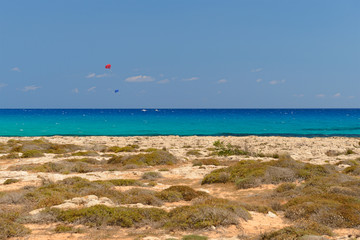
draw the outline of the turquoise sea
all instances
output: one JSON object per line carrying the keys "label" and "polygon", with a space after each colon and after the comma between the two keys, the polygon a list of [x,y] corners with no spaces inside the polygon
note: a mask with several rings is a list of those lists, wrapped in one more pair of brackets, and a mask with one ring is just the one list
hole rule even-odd
{"label": "turquoise sea", "polygon": [[249,135],[282,136],[304,136],[308,137],[321,136],[345,136],[360,137],[360,109],[0,109],[0,136],[49,136],[56,135],[79,136],[99,135],[110,136],[128,136],[143,135],[147,136],[162,135],[176,135],[185,136],[192,135],[223,136],[232,135],[238,136]]}

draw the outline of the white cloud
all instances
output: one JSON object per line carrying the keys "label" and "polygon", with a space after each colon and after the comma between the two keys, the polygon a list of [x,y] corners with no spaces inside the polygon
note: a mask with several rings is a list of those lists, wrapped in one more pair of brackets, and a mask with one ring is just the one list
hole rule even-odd
{"label": "white cloud", "polygon": [[333,95],[335,96],[333,97],[337,97],[336,98],[341,96],[341,93],[337,93]]}
{"label": "white cloud", "polygon": [[92,78],[96,76],[96,74],[94,73],[90,73],[85,77],[88,78]]}
{"label": "white cloud", "polygon": [[350,96],[347,98],[352,99],[356,98],[354,97],[356,96]]}
{"label": "white cloud", "polygon": [[91,92],[95,91],[96,87],[94,86],[86,90],[89,92]]}
{"label": "white cloud", "polygon": [[320,98],[324,98],[325,96],[325,94],[317,94],[316,97]]}
{"label": "white cloud", "polygon": [[140,75],[131,77],[125,79],[126,82],[151,82],[155,80],[152,77],[143,75]]}
{"label": "white cloud", "polygon": [[23,89],[24,92],[37,90],[37,89],[41,87],[38,86],[33,85],[29,86],[25,86]]}
{"label": "white cloud", "polygon": [[8,84],[2,83],[0,83],[0,88],[6,87],[7,85]]}
{"label": "white cloud", "polygon": [[156,82],[159,84],[165,84],[170,82],[170,80],[168,79],[164,79]]}
{"label": "white cloud", "polygon": [[199,79],[199,77],[193,77],[189,78],[183,79],[183,81],[194,81]]}
{"label": "white cloud", "polygon": [[17,67],[15,67],[10,70],[12,71],[21,72],[21,70]]}
{"label": "white cloud", "polygon": [[219,84],[223,84],[227,82],[227,80],[225,79],[221,79],[216,82]]}
{"label": "white cloud", "polygon": [[107,76],[109,75],[105,73],[103,74],[96,75],[96,78],[102,78]]}
{"label": "white cloud", "polygon": [[260,78],[255,81],[259,83],[263,81],[264,80]]}
{"label": "white cloud", "polygon": [[71,91],[75,93],[77,93],[75,94],[79,93],[79,92],[78,88],[76,88]]}
{"label": "white cloud", "polygon": [[298,98],[303,97],[304,97],[304,94],[295,94],[292,96],[296,97],[300,97]]}
{"label": "white cloud", "polygon": [[102,78],[108,76],[108,74],[104,73],[105,74],[100,74],[90,73],[85,77],[88,78]]}
{"label": "white cloud", "polygon": [[285,80],[272,80],[274,81],[270,81],[269,84],[274,85],[284,83],[287,81]]}
{"label": "white cloud", "polygon": [[252,69],[251,72],[260,72],[264,69],[260,68],[255,68],[257,69]]}

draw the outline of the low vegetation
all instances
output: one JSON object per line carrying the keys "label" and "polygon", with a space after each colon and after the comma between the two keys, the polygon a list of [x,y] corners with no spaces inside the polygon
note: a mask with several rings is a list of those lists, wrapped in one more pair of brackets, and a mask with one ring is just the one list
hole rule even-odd
{"label": "low vegetation", "polygon": [[202,184],[223,183],[231,182],[235,183],[238,188],[248,188],[260,186],[262,184],[276,184],[284,182],[293,182],[296,180],[301,180],[308,179],[314,176],[325,176],[335,172],[334,168],[330,166],[323,166],[306,163],[307,164],[294,160],[289,156],[285,155],[280,157],[279,160],[274,161],[264,162],[253,160],[243,160],[232,166],[212,171],[211,173],[206,175],[202,181]]}
{"label": "low vegetation", "polygon": [[132,145],[128,145],[123,147],[115,146],[109,147],[107,150],[107,152],[112,152],[116,153],[123,152],[136,152],[139,148],[139,146],[134,144]]}
{"label": "low vegetation", "polygon": [[41,172],[50,172],[66,174],[77,172],[75,173],[84,173],[96,171],[99,171],[100,169],[98,166],[81,161],[62,161],[60,162],[49,162],[41,164],[28,164],[12,166],[8,169],[14,171],[20,171]]}
{"label": "low vegetation", "polygon": [[10,139],[7,143],[5,148],[7,152],[15,152],[26,153],[26,156],[31,157],[32,155],[33,154],[46,153],[61,154],[73,152],[78,150],[82,147],[72,144],[60,144],[52,143],[42,138],[39,139],[31,140],[22,140]]}
{"label": "low vegetation", "polygon": [[305,222],[301,222],[296,225],[297,226],[292,226],[286,227],[277,231],[275,231],[268,233],[262,234],[260,238],[262,240],[274,240],[295,239],[299,239],[304,236],[309,235],[316,235],[320,236],[325,235],[331,236],[333,234],[332,233],[331,229],[325,226],[316,223],[316,222],[307,221]]}
{"label": "low vegetation", "polygon": [[9,179],[5,180],[3,184],[6,185],[7,185],[19,182],[21,180],[17,179]]}
{"label": "low vegetation", "polygon": [[242,218],[246,220],[251,218],[250,214],[241,206],[237,204],[224,199],[205,198],[204,200],[198,202],[191,206],[178,207],[170,211],[168,215],[169,218],[165,224],[164,227],[172,229],[199,229],[208,228],[212,226],[223,226],[234,225],[238,224],[238,219]]}
{"label": "low vegetation", "polygon": [[162,176],[160,172],[146,172],[142,175],[142,179],[147,180],[154,180],[160,178],[162,178]]}
{"label": "low vegetation", "polygon": [[1,240],[13,237],[20,237],[30,233],[30,230],[22,225],[20,224],[5,218],[1,218],[0,216],[0,240]]}
{"label": "low vegetation", "polygon": [[152,152],[146,153],[141,153],[136,155],[120,156],[115,156],[111,158],[108,160],[108,164],[119,164],[124,166],[127,165],[147,166],[166,165],[170,165],[174,164],[178,162],[177,158],[170,153],[166,151],[162,150],[157,150]]}
{"label": "low vegetation", "polygon": [[242,149],[238,146],[230,144],[231,143],[226,144],[222,141],[216,140],[213,145],[214,147],[214,151],[213,149],[212,155],[222,156],[241,155],[249,155],[250,153],[246,150]]}
{"label": "low vegetation", "polygon": [[193,161],[193,166],[211,165],[213,165],[217,166],[221,165],[220,161],[218,159],[212,158],[208,158],[206,159],[197,159]]}
{"label": "low vegetation", "polygon": [[150,223],[154,224],[166,219],[167,215],[166,211],[156,208],[136,208],[114,207],[109,207],[102,205],[98,205],[92,207],[80,209],[63,210],[53,209],[49,210],[51,214],[55,215],[57,220],[64,222],[70,223],[83,224],[90,226],[101,226],[112,225],[124,227],[129,227],[145,225]]}

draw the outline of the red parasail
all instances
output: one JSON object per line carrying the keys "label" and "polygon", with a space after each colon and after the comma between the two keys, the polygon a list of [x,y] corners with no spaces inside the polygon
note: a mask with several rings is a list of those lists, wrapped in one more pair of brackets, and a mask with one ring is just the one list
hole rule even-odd
{"label": "red parasail", "polygon": [[107,69],[111,69],[111,64],[108,64],[104,67]]}

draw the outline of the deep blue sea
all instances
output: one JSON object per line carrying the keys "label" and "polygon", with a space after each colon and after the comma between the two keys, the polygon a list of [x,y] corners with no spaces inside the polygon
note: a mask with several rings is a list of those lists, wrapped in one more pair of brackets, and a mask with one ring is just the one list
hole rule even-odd
{"label": "deep blue sea", "polygon": [[0,136],[48,136],[57,135],[80,136],[98,135],[111,136],[130,136],[143,135],[147,136],[162,135],[176,135],[185,136],[192,135],[223,136],[233,135],[237,136],[250,135],[281,136],[304,136],[308,137],[321,136],[345,136],[360,137],[360,109],[148,109],[144,110],[140,109],[0,109]]}

